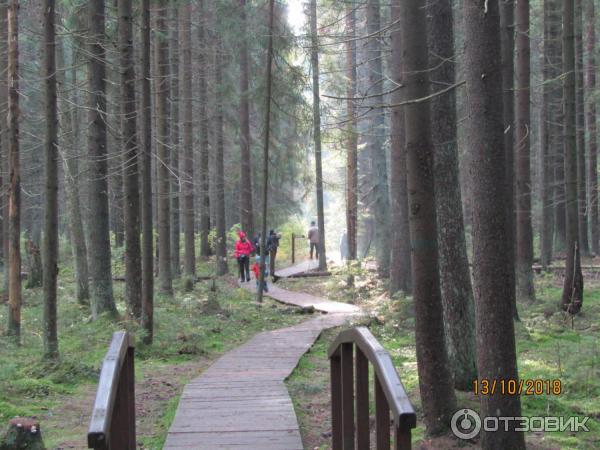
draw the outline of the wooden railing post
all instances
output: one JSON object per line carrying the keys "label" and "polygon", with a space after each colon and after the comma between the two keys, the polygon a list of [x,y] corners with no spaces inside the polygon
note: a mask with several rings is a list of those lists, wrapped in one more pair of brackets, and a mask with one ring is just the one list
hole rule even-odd
{"label": "wooden railing post", "polygon": [[342,450],[343,441],[342,432],[342,392],[341,379],[342,375],[341,370],[341,359],[339,355],[330,358],[331,399],[331,412],[332,434],[332,450]]}
{"label": "wooden railing post", "polygon": [[411,429],[406,427],[402,427],[396,424],[395,448],[395,450],[411,450]]}
{"label": "wooden railing post", "polygon": [[353,343],[345,343],[341,345],[341,352],[342,378],[341,382],[342,398],[342,414],[343,436],[343,450],[354,450],[354,425],[354,390]]}
{"label": "wooden railing post", "polygon": [[375,394],[376,434],[377,450],[390,450],[390,421],[389,406],[377,374],[374,379],[375,385]]}
{"label": "wooden railing post", "polygon": [[368,360],[357,345],[355,349],[356,371],[356,417],[357,439],[357,449],[370,449],[369,412],[369,373]]}
{"label": "wooden railing post", "polygon": [[291,263],[294,264],[295,262],[295,235],[296,234],[292,233],[291,238]]}

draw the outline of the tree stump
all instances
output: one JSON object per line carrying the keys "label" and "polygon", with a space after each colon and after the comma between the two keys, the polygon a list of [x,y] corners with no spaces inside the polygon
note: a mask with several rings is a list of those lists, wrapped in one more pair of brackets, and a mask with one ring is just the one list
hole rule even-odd
{"label": "tree stump", "polygon": [[23,449],[32,450],[46,450],[42,438],[39,423],[36,419],[17,417],[10,420],[8,428],[0,438],[0,450],[19,450]]}

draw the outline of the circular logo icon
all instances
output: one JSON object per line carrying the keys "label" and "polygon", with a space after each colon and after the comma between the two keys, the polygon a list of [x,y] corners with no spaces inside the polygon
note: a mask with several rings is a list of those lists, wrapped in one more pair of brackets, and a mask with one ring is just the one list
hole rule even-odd
{"label": "circular logo icon", "polygon": [[463,409],[456,411],[451,420],[451,428],[455,436],[461,439],[466,440],[471,439],[478,435],[481,429],[481,419],[478,413],[471,409]]}

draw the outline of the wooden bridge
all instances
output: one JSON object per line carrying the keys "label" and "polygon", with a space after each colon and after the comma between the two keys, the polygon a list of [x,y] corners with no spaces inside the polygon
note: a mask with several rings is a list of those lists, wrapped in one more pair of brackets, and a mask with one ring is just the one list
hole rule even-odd
{"label": "wooden bridge", "polygon": [[[294,326],[258,334],[245,344],[227,353],[185,387],[165,444],[164,449],[206,449],[301,450],[303,446],[295,411],[284,382],[294,369],[302,356],[312,345],[324,329],[342,325],[361,312],[356,306],[329,301],[305,294],[299,294],[272,287],[268,295],[279,301],[304,306],[312,305],[316,310],[326,313]],[[389,356],[366,328],[353,328],[340,334],[329,350],[331,366],[332,424],[332,449],[370,449],[369,408],[369,362],[373,367],[374,378],[376,437],[377,449],[390,449],[390,411],[393,419],[394,449],[410,449],[411,430],[416,424],[416,416]],[[88,436],[88,447],[98,449],[135,449],[135,425],[133,401],[133,349],[129,336],[124,332],[116,333],[104,363]],[[300,265],[295,271],[306,268]]]}

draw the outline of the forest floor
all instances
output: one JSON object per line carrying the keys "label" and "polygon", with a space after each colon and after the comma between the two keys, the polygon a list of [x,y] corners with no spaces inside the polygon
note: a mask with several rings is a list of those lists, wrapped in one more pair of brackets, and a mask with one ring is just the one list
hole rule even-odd
{"label": "forest floor", "polygon": [[[600,326],[600,281],[591,276],[586,278],[586,290],[582,312],[571,321],[559,308],[563,277],[548,274],[536,275],[536,302],[519,304],[520,322],[516,323],[519,375],[521,379],[561,380],[561,395],[522,396],[522,413],[526,416],[588,416],[589,432],[572,433],[568,432],[527,433],[528,449],[600,449]],[[389,352],[418,414],[422,413],[419,394],[414,335],[414,314],[411,298],[400,296],[390,299],[385,290],[386,286],[372,272],[356,270],[355,286],[349,289],[346,284],[347,273],[342,270],[334,271],[333,277],[326,278],[284,279],[278,283],[283,288],[317,294],[334,301],[344,301],[361,306],[372,318],[368,324],[372,332]],[[300,423],[305,450],[330,449],[331,431],[329,393],[329,363],[327,357],[327,348],[340,330],[329,330],[322,335],[310,352],[302,358],[297,369],[287,381]],[[433,438],[425,436],[421,420],[413,433],[414,448],[421,449],[479,448],[477,442],[464,442],[449,434]],[[459,406],[479,410],[478,398],[471,392],[457,392]]]}
{"label": "forest floor", "polygon": [[[42,361],[42,289],[24,289],[24,303],[22,325],[22,346],[17,348],[4,337],[0,338],[0,429],[15,415],[34,417],[40,421],[42,433],[46,446],[53,449],[87,449],[86,436],[100,368],[113,332],[122,329],[140,333],[136,324],[122,320],[115,323],[106,319],[92,322],[89,307],[81,306],[75,300],[73,275],[66,266],[61,272],[59,280],[59,334],[61,358],[56,364]],[[161,449],[184,385],[207,367],[222,354],[246,341],[258,332],[292,325],[307,319],[296,310],[266,298],[261,308],[255,303],[252,293],[238,287],[232,277],[217,282],[218,308],[209,307],[208,301],[210,281],[196,283],[192,292],[185,292],[181,280],[174,284],[174,297],[156,296],[155,301],[155,337],[153,346],[142,346],[138,339],[136,347],[136,390],[138,447],[149,449]],[[113,284],[119,312],[124,313],[123,291],[125,283],[117,281]],[[6,305],[0,305],[0,336],[5,332]],[[199,275],[210,275],[207,263],[199,267]]]}

